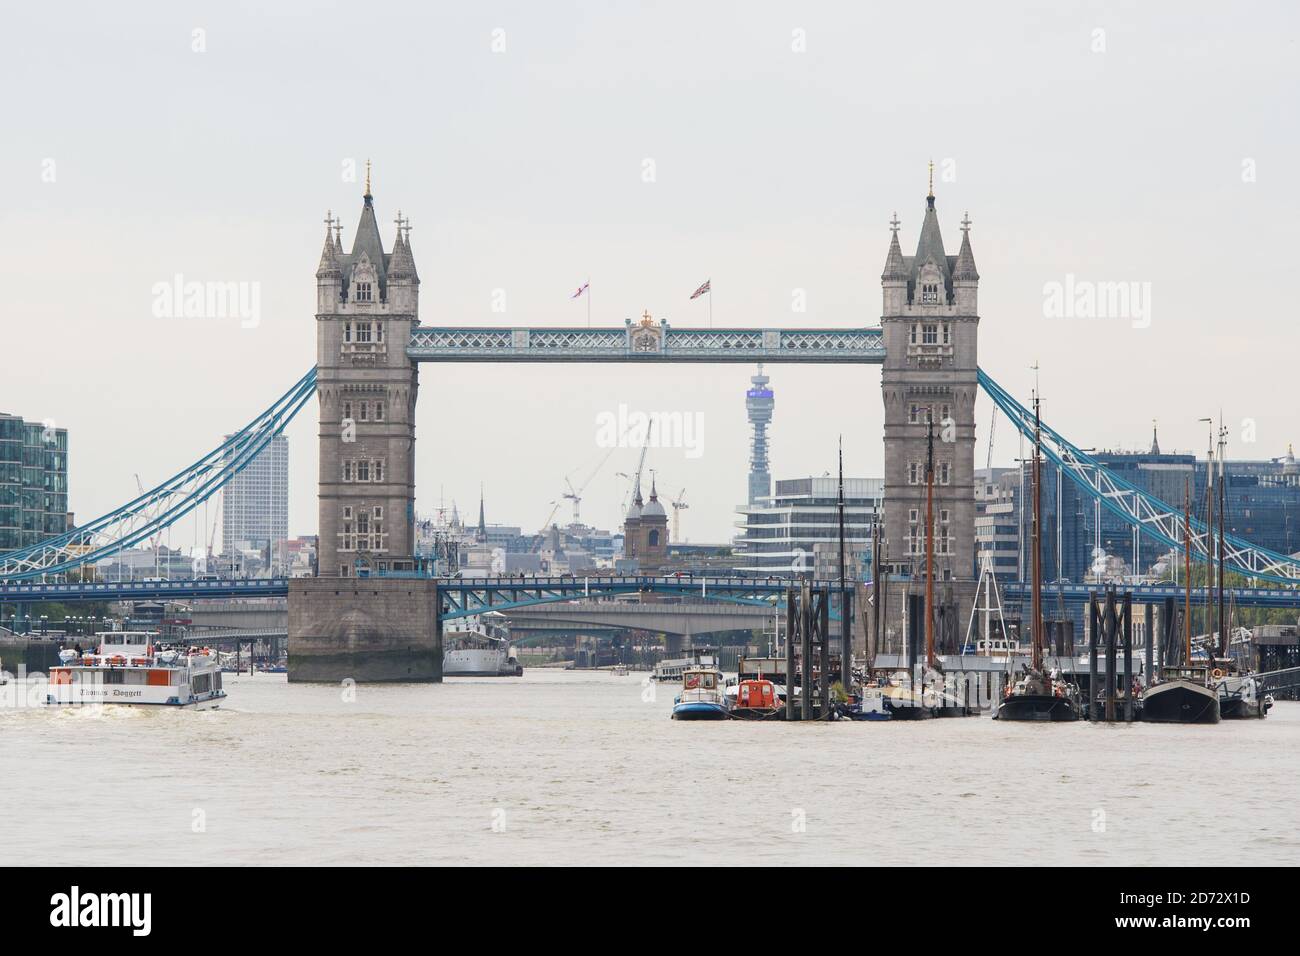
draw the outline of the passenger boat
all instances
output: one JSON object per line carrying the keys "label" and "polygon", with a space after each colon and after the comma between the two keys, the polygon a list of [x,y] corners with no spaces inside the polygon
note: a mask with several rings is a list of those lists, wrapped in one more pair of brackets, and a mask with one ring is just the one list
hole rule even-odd
{"label": "passenger boat", "polygon": [[488,612],[475,619],[453,625],[444,631],[443,675],[458,677],[522,676],[524,670],[511,650],[508,630],[497,612]]}
{"label": "passenger boat", "polygon": [[119,704],[133,706],[165,706],[201,709],[216,708],[226,696],[216,653],[206,648],[196,649],[155,648],[150,632],[119,631],[97,633],[98,650],[78,655],[74,649],[60,651],[61,664],[50,669],[47,703],[53,705]]}
{"label": "passenger boat", "polygon": [[722,674],[716,667],[699,665],[687,668],[683,675],[682,691],[675,699],[671,717],[680,720],[726,720],[729,716],[728,708],[723,686]]}

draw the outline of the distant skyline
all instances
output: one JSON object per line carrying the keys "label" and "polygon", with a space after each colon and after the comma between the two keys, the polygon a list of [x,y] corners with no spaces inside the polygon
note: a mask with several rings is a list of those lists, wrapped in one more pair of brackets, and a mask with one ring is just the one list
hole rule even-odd
{"label": "distant skyline", "polygon": [[[0,410],[69,430],[69,506],[83,522],[117,506],[193,461],[285,391],[315,361],[315,273],[327,209],[340,219],[350,249],[368,157],[385,248],[391,248],[398,211],[410,219],[425,325],[587,325],[618,326],[648,310],[658,321],[713,326],[877,326],[890,218],[897,213],[904,252],[915,250],[931,159],[945,248],[955,254],[965,213],[980,280],[980,366],[1026,402],[1039,364],[1046,421],[1083,447],[1146,449],[1157,418],[1162,449],[1205,453],[1204,417],[1225,414],[1231,458],[1278,458],[1300,434],[1292,396],[1297,335],[1289,259],[1300,206],[1296,10],[1285,4],[1004,5],[997,16],[957,2],[869,10],[848,3],[615,6],[497,3],[482,9],[297,3],[208,7],[147,2],[131,6],[19,7],[8,12],[12,44],[1,67],[13,96],[0,172],[9,189],[0,237],[7,282]],[[693,541],[728,542],[747,492],[749,430],[743,399],[755,367],[423,365],[417,421],[417,509],[428,517],[442,497],[470,518],[484,486],[487,521],[536,528],[572,514],[562,494],[606,457],[599,422],[621,408],[699,416],[700,447],[650,450],[662,496],[687,492],[682,534]],[[882,462],[879,368],[767,364],[777,402],[769,434],[773,480],[833,473],[842,432],[846,476],[879,477]],[[258,319],[158,317],[156,287],[181,278],[255,288]],[[289,427],[290,536],[316,533],[316,402]],[[1054,318],[1053,295],[1082,283],[1136,283],[1147,316]],[[616,530],[637,449],[616,448],[583,494],[583,519]],[[993,464],[1009,465],[1021,448],[1006,421],[997,424]],[[976,468],[985,467],[992,403],[979,399]],[[190,518],[170,530],[173,547],[201,538]]]}

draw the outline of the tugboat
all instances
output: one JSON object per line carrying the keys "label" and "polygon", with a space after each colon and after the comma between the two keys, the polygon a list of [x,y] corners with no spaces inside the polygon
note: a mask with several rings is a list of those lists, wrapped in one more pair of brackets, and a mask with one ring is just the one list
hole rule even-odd
{"label": "tugboat", "polygon": [[1032,477],[1033,508],[1032,512],[1031,661],[1025,665],[1019,678],[1008,685],[1006,694],[994,714],[994,719],[1014,721],[1042,721],[1059,722],[1078,721],[1080,714],[1078,689],[1065,681],[1055,668],[1050,674],[1044,664],[1043,620],[1041,596],[1041,484],[1040,480],[1041,458],[1041,429],[1039,415],[1039,397],[1034,391],[1035,437]]}
{"label": "tugboat", "polygon": [[216,708],[227,695],[222,688],[221,670],[216,653],[205,648],[188,650],[155,648],[152,634],[147,632],[119,631],[97,633],[98,649],[79,656],[74,649],[60,651],[61,664],[50,669],[47,704],[54,705],[119,704],[133,706],[164,706],[201,709]]}
{"label": "tugboat", "polygon": [[1185,496],[1184,541],[1186,580],[1184,615],[1184,642],[1182,663],[1177,666],[1167,666],[1162,669],[1159,681],[1146,688],[1140,699],[1141,719],[1147,722],[1182,723],[1218,723],[1221,717],[1219,692],[1210,682],[1208,666],[1194,663],[1192,655],[1191,626],[1190,487]]}
{"label": "tugboat", "polygon": [[682,691],[675,699],[671,718],[679,720],[726,720],[729,716],[728,708],[723,686],[722,674],[716,667],[700,665],[687,668],[683,675]]}

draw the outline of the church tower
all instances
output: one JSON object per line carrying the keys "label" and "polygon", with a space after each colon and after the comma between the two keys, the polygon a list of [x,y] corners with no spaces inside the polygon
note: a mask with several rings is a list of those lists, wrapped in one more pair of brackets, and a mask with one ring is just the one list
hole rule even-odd
{"label": "church tower", "polygon": [[320,446],[318,575],[347,577],[414,569],[414,416],[418,384],[417,366],[405,354],[411,330],[418,322],[418,276],[411,251],[409,222],[398,213],[396,235],[391,253],[385,253],[375,216],[368,164],[360,219],[350,253],[343,252],[340,223],[327,215],[325,241],[317,273],[319,442]]}
{"label": "church tower", "polygon": [[[977,389],[978,276],[969,239],[970,219],[962,219],[962,244],[957,256],[946,255],[938,221],[931,163],[931,181],[915,255],[902,255],[897,215],[891,223],[892,235],[882,276],[883,307],[881,319],[886,355],[882,378],[884,410],[885,518],[884,534],[887,560],[891,565],[918,578],[924,574],[926,464],[929,428],[934,424],[934,517],[936,597],[950,595],[957,603],[956,620],[964,623],[974,591],[962,584],[976,579],[974,535],[974,407]],[[891,601],[891,614],[901,613],[905,601]]]}

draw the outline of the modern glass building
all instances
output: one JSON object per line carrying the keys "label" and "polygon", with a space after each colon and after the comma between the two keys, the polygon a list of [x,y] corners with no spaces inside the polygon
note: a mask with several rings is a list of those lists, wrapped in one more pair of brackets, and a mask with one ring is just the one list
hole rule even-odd
{"label": "modern glass building", "polygon": [[[734,554],[740,560],[737,570],[754,574],[795,576],[815,571],[818,552],[826,552],[826,544],[838,543],[838,479],[834,476],[775,481],[775,493],[738,509],[741,519],[735,523],[741,532],[734,541]],[[867,567],[873,523],[879,519],[884,491],[883,479],[846,478],[844,482],[846,565]]]}
{"label": "modern glass building", "polygon": [[67,431],[37,422],[28,422],[16,416],[0,412],[0,552],[22,548],[63,533],[69,529],[67,493]]}

